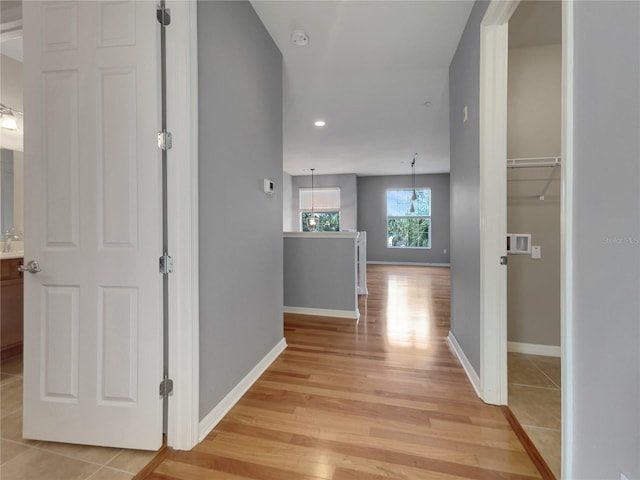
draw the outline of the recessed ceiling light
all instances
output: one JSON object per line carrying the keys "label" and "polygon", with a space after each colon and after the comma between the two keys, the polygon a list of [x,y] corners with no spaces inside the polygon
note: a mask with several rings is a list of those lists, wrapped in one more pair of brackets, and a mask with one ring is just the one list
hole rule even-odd
{"label": "recessed ceiling light", "polygon": [[326,124],[326,122],[322,120],[318,120],[314,122],[314,125],[317,127],[324,127]]}

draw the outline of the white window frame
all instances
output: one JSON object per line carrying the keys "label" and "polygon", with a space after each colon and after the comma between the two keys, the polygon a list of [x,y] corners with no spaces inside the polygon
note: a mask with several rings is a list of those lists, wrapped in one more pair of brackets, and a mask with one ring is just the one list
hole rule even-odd
{"label": "white window frame", "polygon": [[[431,188],[427,187],[421,187],[414,190],[419,191],[428,191],[429,201],[429,215],[389,215],[388,200],[389,192],[396,191],[403,191],[410,192],[414,189],[408,188],[390,188],[385,191],[385,210],[386,248],[408,250],[427,250],[432,248],[432,237],[431,192]],[[406,219],[404,218],[417,220],[424,219],[428,221],[428,230],[427,237],[428,245],[424,246],[394,246],[389,244],[389,219]]]}
{"label": "white window frame", "polygon": [[[340,205],[341,201],[341,187],[314,187],[313,189],[309,187],[301,187],[299,190],[299,219],[298,224],[300,231],[304,231],[303,220],[303,214],[312,212],[311,198],[310,194],[313,190],[314,199],[313,210],[314,213],[330,213],[337,212],[340,223],[341,211]],[[330,198],[330,193],[334,193],[334,198]]]}

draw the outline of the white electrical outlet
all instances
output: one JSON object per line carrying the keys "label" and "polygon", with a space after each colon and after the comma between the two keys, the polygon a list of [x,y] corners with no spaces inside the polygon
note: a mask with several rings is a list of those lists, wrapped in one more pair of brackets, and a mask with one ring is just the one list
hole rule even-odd
{"label": "white electrical outlet", "polygon": [[541,247],[539,246],[532,246],[531,251],[531,253],[532,259],[541,259]]}
{"label": "white electrical outlet", "polygon": [[444,249],[443,252],[445,254],[447,254],[447,249]]}

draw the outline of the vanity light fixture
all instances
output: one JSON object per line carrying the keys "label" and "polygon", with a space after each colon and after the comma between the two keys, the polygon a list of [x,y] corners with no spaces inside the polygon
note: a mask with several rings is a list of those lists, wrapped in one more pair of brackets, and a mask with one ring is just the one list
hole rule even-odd
{"label": "vanity light fixture", "polygon": [[0,125],[2,128],[14,131],[18,129],[17,119],[16,114],[20,114],[23,113],[18,111],[0,104]]}

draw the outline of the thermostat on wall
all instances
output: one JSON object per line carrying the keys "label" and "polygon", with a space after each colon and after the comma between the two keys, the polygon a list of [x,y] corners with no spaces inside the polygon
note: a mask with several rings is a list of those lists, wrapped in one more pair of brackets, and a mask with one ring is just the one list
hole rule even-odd
{"label": "thermostat on wall", "polygon": [[274,193],[275,187],[274,181],[267,178],[265,178],[264,181],[264,193],[270,195]]}

